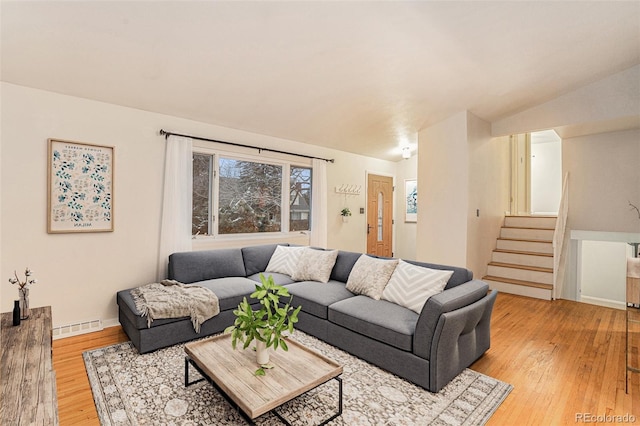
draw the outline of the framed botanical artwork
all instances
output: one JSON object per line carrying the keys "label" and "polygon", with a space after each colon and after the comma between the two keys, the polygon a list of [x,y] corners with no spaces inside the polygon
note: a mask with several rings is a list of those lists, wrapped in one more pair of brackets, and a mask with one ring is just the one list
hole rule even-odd
{"label": "framed botanical artwork", "polygon": [[405,222],[417,222],[417,180],[413,179],[405,180]]}
{"label": "framed botanical artwork", "polygon": [[114,228],[114,147],[54,139],[48,139],[48,204],[47,233],[94,232],[112,232]]}

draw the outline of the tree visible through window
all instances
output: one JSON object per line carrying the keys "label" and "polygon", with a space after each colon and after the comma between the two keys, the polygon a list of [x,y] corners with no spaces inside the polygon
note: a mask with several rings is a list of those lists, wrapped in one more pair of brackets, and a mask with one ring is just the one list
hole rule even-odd
{"label": "tree visible through window", "polygon": [[211,234],[210,224],[211,194],[210,185],[213,167],[213,156],[193,153],[193,200],[192,227],[192,235],[204,235]]}
{"label": "tree visible through window", "polygon": [[281,230],[282,180],[282,166],[224,158],[220,158],[219,165],[220,180],[219,185],[219,213],[218,234],[226,234],[266,232],[277,232]]}
{"label": "tree visible through window", "polygon": [[[193,153],[193,202],[192,231],[193,235],[232,234],[245,234],[269,232],[279,232],[283,230],[283,217],[289,217],[289,231],[301,231],[310,229],[311,190],[312,191],[311,168],[284,164],[269,164],[256,161],[243,160],[200,153]],[[289,194],[282,194],[284,173],[288,173]],[[217,166],[218,180],[214,179],[214,166]]]}

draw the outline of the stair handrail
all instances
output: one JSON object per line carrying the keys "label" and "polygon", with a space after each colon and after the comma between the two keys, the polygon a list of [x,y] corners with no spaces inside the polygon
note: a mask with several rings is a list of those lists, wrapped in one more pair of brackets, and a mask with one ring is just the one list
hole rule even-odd
{"label": "stair handrail", "polygon": [[[565,234],[566,222],[568,214],[569,200],[568,194],[569,176],[568,171],[564,176],[560,203],[553,238],[553,257],[554,261],[553,272],[553,298],[557,299],[562,292],[562,288],[559,288],[558,278],[562,252]],[[562,284],[564,280],[559,283]]]}

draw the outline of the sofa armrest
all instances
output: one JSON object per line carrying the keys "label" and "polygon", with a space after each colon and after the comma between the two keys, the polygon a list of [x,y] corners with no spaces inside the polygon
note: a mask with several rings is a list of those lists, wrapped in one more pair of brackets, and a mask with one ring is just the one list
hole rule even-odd
{"label": "sofa armrest", "polygon": [[493,290],[484,298],[472,304],[453,311],[447,312],[442,314],[436,327],[429,360],[430,377],[429,389],[433,392],[437,392],[487,351],[490,346],[490,321],[493,308],[497,295],[497,291]]}
{"label": "sofa armrest", "polygon": [[426,359],[430,359],[432,342],[433,342],[437,324],[442,314],[456,310],[471,304],[481,299],[486,296],[489,290],[488,284],[480,280],[473,280],[449,289],[429,298],[425,304],[418,319],[414,336],[413,351],[416,355]]}

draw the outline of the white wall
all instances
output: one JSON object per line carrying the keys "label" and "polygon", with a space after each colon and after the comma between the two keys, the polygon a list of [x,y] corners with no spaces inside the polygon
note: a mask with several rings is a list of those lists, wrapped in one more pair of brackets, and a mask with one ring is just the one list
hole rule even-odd
{"label": "white wall", "polygon": [[[404,160],[400,160],[397,164],[396,186],[395,197],[396,201],[395,230],[395,256],[404,259],[416,260],[416,250],[417,222],[405,222],[404,208],[405,186],[405,180],[412,179],[417,179],[418,173],[417,169],[418,159],[418,154],[414,154],[410,159]],[[421,207],[421,203],[418,197],[418,211]]]}
{"label": "white wall", "polygon": [[589,303],[613,307],[624,308],[626,297],[626,270],[627,256],[630,247],[626,242],[590,241],[581,241],[581,253],[578,278],[579,282],[579,300]]}
{"label": "white wall", "polygon": [[[22,270],[27,266],[31,267],[39,281],[31,290],[32,306],[52,305],[54,326],[96,319],[113,322],[117,316],[115,297],[116,291],[154,281],[159,235],[165,140],[157,134],[160,128],[190,134],[336,159],[336,163],[328,165],[328,185],[329,247],[357,251],[365,250],[365,232],[364,215],[354,214],[351,223],[342,225],[338,216],[343,200],[332,190],[337,184],[350,183],[365,186],[366,170],[394,174],[397,163],[379,160],[295,142],[69,96],[2,83],[1,149],[0,192],[1,213],[0,224],[2,260],[0,266],[0,309],[8,311],[17,295],[17,289],[6,281],[15,269]],[[115,146],[114,233],[46,234],[47,138],[56,138]],[[237,246],[260,243],[267,240],[234,241]],[[364,195],[351,201],[354,207],[364,203]]]}
{"label": "white wall", "polygon": [[640,207],[640,129],[618,132],[606,133],[567,139],[563,140],[562,147],[563,172],[569,172],[569,220],[571,229],[616,232],[640,232],[640,220],[636,212],[630,209],[629,202]]}
{"label": "white wall", "polygon": [[467,137],[467,111],[462,111],[441,122],[419,132],[418,139],[418,201],[419,199],[416,251],[417,260],[460,266],[467,264],[467,221],[469,205],[469,153]]}
{"label": "white wall", "polygon": [[419,200],[417,254],[419,260],[467,267],[473,271],[476,278],[481,278],[485,273],[509,200],[509,147],[508,138],[492,138],[490,124],[468,112],[464,111],[419,133],[418,186]]}
{"label": "white wall", "polygon": [[467,119],[468,127],[469,171],[469,187],[468,194],[469,200],[467,226],[467,261],[466,266],[473,271],[475,278],[482,278],[485,274],[503,222],[504,214],[509,208],[510,150],[509,137],[497,138],[492,138],[490,132],[490,124],[469,113]]}
{"label": "white wall", "polygon": [[499,136],[524,133],[555,128],[563,139],[567,137],[564,132],[576,134],[585,134],[596,133],[592,130],[597,127],[601,131],[612,131],[602,129],[633,123],[637,125],[640,112],[640,64],[633,67],[570,92],[544,103],[492,123],[492,135]]}

